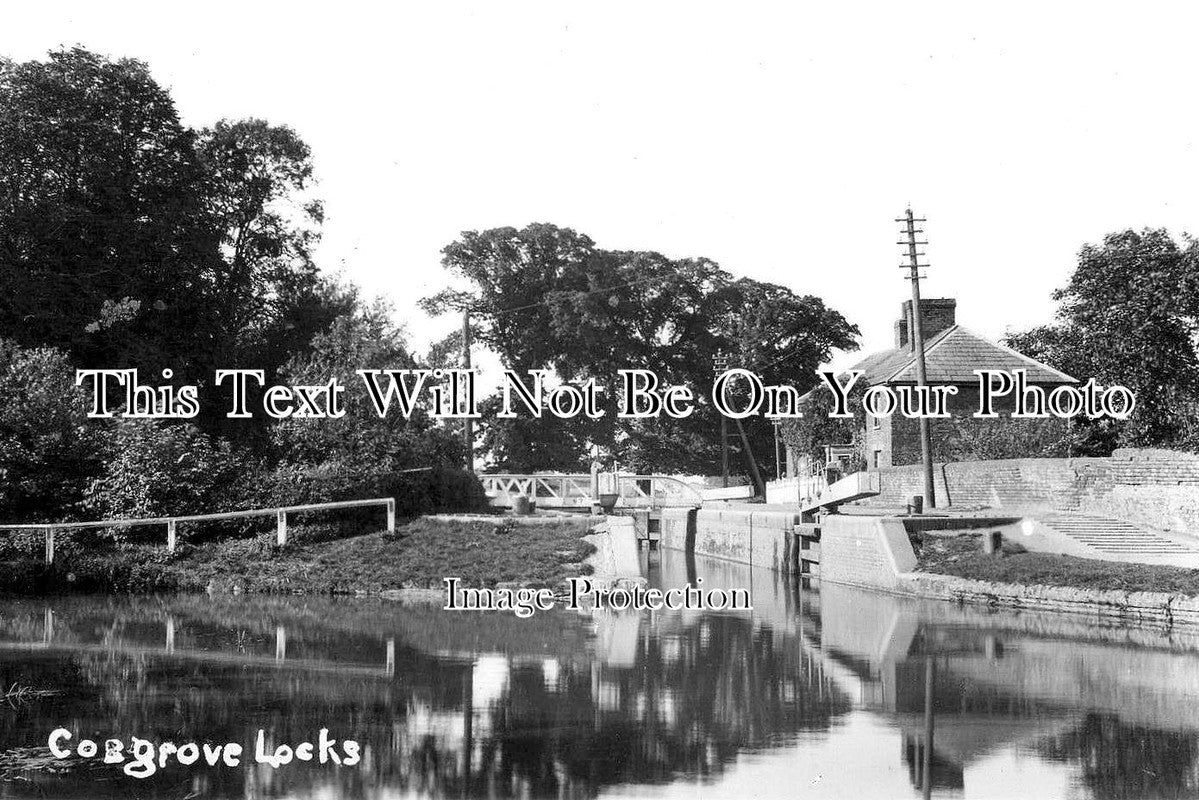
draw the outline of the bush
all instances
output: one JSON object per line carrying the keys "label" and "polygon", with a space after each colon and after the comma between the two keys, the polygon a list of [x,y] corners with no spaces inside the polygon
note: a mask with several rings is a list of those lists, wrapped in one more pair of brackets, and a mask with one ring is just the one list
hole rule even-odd
{"label": "bush", "polygon": [[948,445],[948,452],[937,454],[946,460],[970,461],[1042,457],[1064,458],[1070,451],[1071,430],[1065,421],[1057,418],[1041,419],[1011,419],[981,420],[970,418],[955,418],[952,423],[955,428]]}
{"label": "bush", "polygon": [[428,513],[481,511],[487,508],[487,499],[481,483],[473,472],[461,469],[439,467],[427,472],[385,475],[378,484],[382,496],[395,497],[397,516],[415,516]]}
{"label": "bush", "polygon": [[[429,513],[452,511],[481,511],[487,508],[487,496],[474,473],[462,469],[438,468],[420,473],[400,473],[351,469],[335,462],[311,468],[289,466],[248,470],[223,499],[222,510],[265,509],[280,506],[309,505],[375,498],[393,498],[396,502],[396,517],[414,517]],[[289,525],[306,528],[302,536],[293,536],[294,540],[317,541],[361,533],[365,530],[382,530],[385,519],[383,510],[368,508],[319,512],[289,520]],[[253,536],[276,524],[273,519],[249,518],[227,522],[206,524],[204,530],[192,535],[192,540],[209,539],[218,535]]]}
{"label": "bush", "polygon": [[0,340],[0,520],[7,522],[59,521],[76,515],[88,485],[99,471],[105,428],[101,421],[87,419],[88,394],[74,383],[74,368],[62,352],[48,348],[24,349],[9,341]]}
{"label": "bush", "polygon": [[[232,450],[228,442],[213,439],[191,425],[143,419],[117,419],[112,426],[109,456],[101,476],[92,483],[87,495],[88,512],[100,519],[173,516],[221,511],[220,502],[245,469],[245,464]],[[127,541],[161,540],[163,533],[157,528],[113,529],[115,538]],[[179,530],[180,538],[190,533]]]}

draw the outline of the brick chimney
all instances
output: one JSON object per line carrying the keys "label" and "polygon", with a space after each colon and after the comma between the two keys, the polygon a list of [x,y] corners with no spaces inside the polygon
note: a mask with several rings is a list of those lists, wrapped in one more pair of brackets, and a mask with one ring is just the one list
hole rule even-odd
{"label": "brick chimney", "polygon": [[[921,310],[922,332],[926,343],[939,333],[956,324],[956,300],[951,298],[921,298]],[[901,304],[901,318],[894,325],[896,349],[911,349],[913,337],[911,314],[911,300]]]}

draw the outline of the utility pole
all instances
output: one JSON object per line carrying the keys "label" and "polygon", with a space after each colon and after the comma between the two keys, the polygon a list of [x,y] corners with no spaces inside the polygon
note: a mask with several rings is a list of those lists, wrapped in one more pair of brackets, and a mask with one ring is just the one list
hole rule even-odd
{"label": "utility pole", "polygon": [[[897,244],[906,245],[908,262],[899,266],[911,272],[907,277],[911,282],[912,290],[911,311],[912,327],[912,343],[916,363],[917,385],[921,390],[927,387],[926,367],[920,303],[919,270],[929,265],[919,263],[919,257],[924,254],[917,251],[917,245],[927,245],[927,241],[917,242],[917,235],[924,231],[915,227],[916,223],[925,223],[925,218],[915,218],[909,206],[904,216],[895,220],[905,226],[900,233],[906,238]],[[919,420],[924,486],[924,501],[929,508],[936,508],[936,503],[930,427],[930,420],[922,414]],[[927,397],[926,392],[920,393]]]}
{"label": "utility pole", "polygon": [[[462,353],[463,367],[468,370],[472,369],[471,350],[470,309],[463,309],[462,334]],[[473,420],[469,418],[463,418],[463,438],[465,469],[472,472],[474,465],[473,450]]]}
{"label": "utility pole", "polygon": [[[722,487],[727,488],[729,484],[729,475],[727,418],[721,412],[720,420],[721,459],[722,467]],[[714,372],[717,377],[728,369],[728,358],[722,350],[717,352],[714,361]]]}

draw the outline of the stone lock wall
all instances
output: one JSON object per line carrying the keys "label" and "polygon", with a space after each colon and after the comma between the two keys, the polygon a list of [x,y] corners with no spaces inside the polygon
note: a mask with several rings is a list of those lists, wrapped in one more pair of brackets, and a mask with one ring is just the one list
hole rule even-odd
{"label": "stone lock wall", "polygon": [[[1199,455],[1154,449],[1119,449],[1110,458],[1020,459],[936,463],[934,473],[939,505],[1026,508],[1035,507],[1113,517],[1161,529],[1199,534]],[[920,465],[879,468],[881,494],[870,502],[902,506],[911,496],[923,493]]]}
{"label": "stone lock wall", "polygon": [[1110,459],[1089,459],[1078,466],[1079,509],[1095,514],[1142,522],[1161,529],[1199,534],[1199,456],[1171,451],[1147,449],[1122,449],[1115,451]]}
{"label": "stone lock wall", "polygon": [[902,520],[865,516],[834,515],[823,519],[821,526],[821,579],[836,583],[883,589],[902,589],[900,575],[915,569],[916,557]]}
{"label": "stone lock wall", "polygon": [[786,538],[800,520],[797,512],[718,508],[695,509],[671,509],[662,511],[660,541],[662,546],[684,551],[693,550],[696,554],[718,557],[741,563],[783,571],[785,567]]}

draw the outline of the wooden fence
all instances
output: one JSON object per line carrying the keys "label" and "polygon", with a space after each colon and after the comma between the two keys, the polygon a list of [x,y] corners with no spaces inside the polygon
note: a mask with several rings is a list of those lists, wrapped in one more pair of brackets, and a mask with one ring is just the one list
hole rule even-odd
{"label": "wooden fence", "polygon": [[45,563],[50,564],[54,562],[55,532],[59,530],[97,528],[115,528],[150,525],[165,525],[167,550],[175,552],[177,541],[177,524],[183,523],[265,516],[275,516],[277,524],[277,541],[279,545],[286,545],[288,532],[287,521],[288,514],[317,511],[376,506],[385,506],[387,513],[387,532],[395,532],[395,499],[389,497],[313,504],[207,514],[166,517],[79,522],[11,524],[0,524],[0,530],[40,530],[45,532]]}

